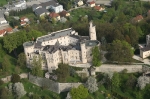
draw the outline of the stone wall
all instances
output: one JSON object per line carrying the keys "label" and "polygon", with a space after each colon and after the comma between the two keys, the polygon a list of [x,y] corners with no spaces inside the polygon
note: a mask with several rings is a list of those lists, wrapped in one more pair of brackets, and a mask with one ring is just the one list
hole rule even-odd
{"label": "stone wall", "polygon": [[68,91],[72,88],[76,88],[83,83],[58,83],[59,92],[57,93]]}
{"label": "stone wall", "polygon": [[99,67],[96,67],[95,72],[105,72],[103,73],[108,72],[120,72],[125,69],[127,70],[127,73],[142,72],[142,65],[117,65],[113,64],[113,65],[108,64],[104,64]]}
{"label": "stone wall", "polygon": [[[1,80],[5,83],[12,81],[11,80],[11,76],[6,76],[5,78],[1,78]],[[26,73],[21,73],[23,74],[19,74],[19,75],[21,79],[24,78],[28,78],[28,74]]]}

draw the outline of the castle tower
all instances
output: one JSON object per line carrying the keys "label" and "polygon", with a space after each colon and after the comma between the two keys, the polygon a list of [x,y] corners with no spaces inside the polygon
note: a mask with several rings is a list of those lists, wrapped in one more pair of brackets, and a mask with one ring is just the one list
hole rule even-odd
{"label": "castle tower", "polygon": [[81,49],[81,57],[82,63],[87,63],[86,50],[85,43],[80,43]]}
{"label": "castle tower", "polygon": [[89,32],[90,40],[97,40],[96,35],[96,26],[92,24],[94,23],[91,21],[89,23]]}

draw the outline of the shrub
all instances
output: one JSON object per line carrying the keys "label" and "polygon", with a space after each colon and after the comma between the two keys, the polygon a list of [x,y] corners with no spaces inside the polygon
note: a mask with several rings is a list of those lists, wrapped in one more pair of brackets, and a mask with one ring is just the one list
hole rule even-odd
{"label": "shrub", "polygon": [[13,83],[20,82],[20,76],[17,74],[13,74],[11,78],[11,82]]}
{"label": "shrub", "polygon": [[1,79],[0,82],[0,86],[4,84],[4,83]]}

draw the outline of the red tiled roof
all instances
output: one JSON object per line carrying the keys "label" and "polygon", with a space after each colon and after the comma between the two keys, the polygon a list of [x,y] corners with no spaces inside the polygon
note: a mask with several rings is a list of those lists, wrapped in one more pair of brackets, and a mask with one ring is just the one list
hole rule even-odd
{"label": "red tiled roof", "polygon": [[28,17],[21,17],[20,20],[23,20],[27,18]]}
{"label": "red tiled roof", "polygon": [[64,10],[58,14],[62,17],[66,16],[66,15],[68,12]]}
{"label": "red tiled roof", "polygon": [[27,22],[23,21],[19,24],[27,24],[25,23]]}
{"label": "red tiled roof", "polygon": [[52,18],[55,18],[59,16],[60,15],[54,12],[53,12],[48,15]]}
{"label": "red tiled roof", "polygon": [[135,17],[136,20],[140,20],[144,18],[143,17],[142,15],[139,15]]}
{"label": "red tiled roof", "polygon": [[7,30],[2,29],[4,30],[0,30],[0,35],[4,34],[6,31]]}
{"label": "red tiled roof", "polygon": [[13,29],[10,27],[5,29],[7,32],[12,32]]}
{"label": "red tiled roof", "polygon": [[96,10],[100,10],[102,8],[99,6],[95,6],[94,9]]}

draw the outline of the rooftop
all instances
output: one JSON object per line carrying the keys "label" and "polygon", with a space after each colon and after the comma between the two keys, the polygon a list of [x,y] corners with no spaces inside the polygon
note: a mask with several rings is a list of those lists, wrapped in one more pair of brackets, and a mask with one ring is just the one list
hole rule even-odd
{"label": "rooftop", "polygon": [[57,31],[45,36],[43,36],[37,39],[37,41],[41,42],[46,41],[52,40],[57,38],[62,37],[69,35],[71,35],[71,32],[74,31],[72,28],[67,28],[69,29],[60,30],[62,31]]}
{"label": "rooftop", "polygon": [[44,8],[39,8],[35,10],[35,13],[39,15],[40,15],[44,13],[49,11]]}

